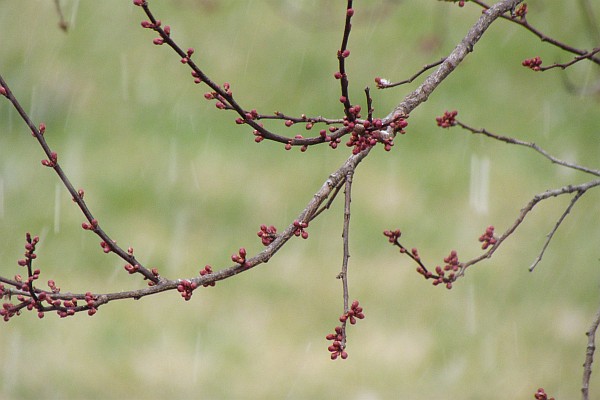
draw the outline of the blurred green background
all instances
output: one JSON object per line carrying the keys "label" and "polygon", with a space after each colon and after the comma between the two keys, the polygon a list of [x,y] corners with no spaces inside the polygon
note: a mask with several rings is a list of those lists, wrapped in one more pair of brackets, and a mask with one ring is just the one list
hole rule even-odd
{"label": "blurred green background", "polygon": [[[541,204],[492,259],[473,268],[450,291],[426,283],[383,237],[383,229],[401,228],[406,247],[418,247],[426,264],[435,266],[454,248],[462,261],[481,253],[478,237],[491,223],[502,233],[534,194],[590,178],[550,164],[532,151],[435,127],[435,117],[455,108],[465,123],[535,142],[560,158],[599,168],[599,97],[568,90],[569,83],[587,90],[599,83],[598,68],[584,62],[564,72],[534,73],[520,66],[522,60],[538,55],[547,63],[572,59],[518,27],[501,20],[490,29],[461,67],[410,117],[409,127],[389,154],[377,147],[358,169],[354,179],[349,281],[351,296],[363,304],[367,318],[349,329],[348,360],[331,362],[324,335],[332,331],[342,310],[341,282],[335,278],[341,269],[343,208],[341,200],[309,226],[310,240],[292,240],[267,264],[210,288],[197,290],[187,303],[176,292],[103,306],[92,319],[83,313],[63,320],[51,313],[42,320],[27,312],[0,327],[0,397],[8,399],[71,398],[161,398],[530,399],[539,386],[558,399],[579,397],[587,329],[599,304],[600,233],[598,193],[590,192],[574,208],[534,273],[527,271],[569,198],[557,198]],[[268,141],[256,145],[248,128],[234,124],[235,114],[217,110],[170,49],[152,45],[153,33],[139,27],[144,14],[129,1],[60,1],[70,32],[60,31],[54,1],[0,1],[0,71],[35,122],[46,122],[46,137],[76,187],[85,189],[88,204],[106,231],[124,247],[133,246],[140,261],[170,278],[195,276],[207,263],[218,269],[231,265],[230,255],[243,245],[252,255],[263,249],[256,234],[261,223],[283,228],[295,218],[326,178],[348,157],[349,149],[310,148],[305,154]],[[293,115],[341,116],[335,54],[341,39],[345,1],[151,1],[152,8],[183,48],[195,47],[195,59],[216,82],[231,82],[234,94],[244,106],[266,114],[277,110]],[[24,272],[17,266],[27,230],[42,237],[35,266],[42,269],[40,283],[53,278],[64,291],[101,293],[144,287],[138,276],[129,276],[116,256],[103,254],[94,235],[81,229],[82,216],[51,170],[41,166],[42,152],[7,101],[0,101],[0,268],[3,277]],[[480,15],[480,8],[433,1],[357,1],[348,64],[352,101],[364,104],[364,86],[374,87],[374,76],[400,81],[449,53]],[[529,20],[542,31],[581,49],[595,46],[576,3],[531,1]],[[413,84],[386,91],[372,90],[376,115],[382,117],[422,81],[418,78]],[[271,128],[289,135],[305,133],[302,127],[286,128],[276,123]],[[591,393],[600,394],[600,379],[595,366]],[[488,165],[490,178],[477,178]],[[472,199],[481,186],[482,201]]]}

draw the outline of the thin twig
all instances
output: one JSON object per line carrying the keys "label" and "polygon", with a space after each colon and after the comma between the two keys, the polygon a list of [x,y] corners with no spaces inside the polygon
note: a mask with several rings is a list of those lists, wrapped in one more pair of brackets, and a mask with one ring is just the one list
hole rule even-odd
{"label": "thin twig", "polygon": [[543,155],[553,163],[569,168],[581,171],[600,177],[600,170],[593,169],[562,160],[552,155],[534,143],[522,141],[518,139],[506,136],[495,134],[485,129],[477,129],[469,126],[457,120],[456,119],[456,124],[464,129],[469,131],[474,134],[481,134],[494,139],[507,143],[528,147]]}
{"label": "thin twig", "polygon": [[[343,238],[343,255],[342,268],[338,278],[342,280],[343,294],[343,304],[344,310],[343,314],[347,314],[349,310],[348,272],[348,264],[350,256],[349,247],[349,228],[351,213],[351,194],[353,171],[349,171],[346,175],[345,180],[345,193],[344,218],[342,238]],[[342,324],[342,334],[343,338],[342,343],[342,349],[345,348],[346,340],[346,320]]]}
{"label": "thin twig", "polygon": [[582,55],[574,57],[570,62],[564,63],[555,63],[551,65],[539,67],[539,71],[544,71],[552,69],[557,68],[565,69],[583,60],[593,58],[592,56],[600,52],[600,46]]}
{"label": "thin twig", "polygon": [[444,62],[446,58],[443,58],[438,61],[428,64],[424,66],[417,72],[409,78],[399,82],[391,83],[384,79],[380,78],[376,80],[378,90],[379,89],[385,89],[394,87],[413,82],[414,80],[428,70],[437,66]]}
{"label": "thin twig", "polygon": [[349,121],[353,121],[355,117],[350,111],[351,103],[348,90],[348,80],[345,65],[345,59],[349,56],[349,51],[347,48],[352,25],[351,24],[351,20],[354,13],[352,6],[353,0],[348,0],[347,2],[345,22],[341,45],[337,55],[339,68],[340,77],[341,95],[340,100],[343,104],[345,114]]}
{"label": "thin twig", "polygon": [[547,236],[546,240],[540,253],[529,268],[529,271],[532,272],[540,261],[541,261],[546,250],[555,233],[563,221],[570,212],[572,208],[579,199],[585,192],[577,192],[575,196],[574,196],[566,209],[558,220],[553,228]]}
{"label": "thin twig", "polygon": [[65,18],[60,4],[60,0],[56,0],[54,1],[56,10],[59,18],[59,22],[58,24],[61,29],[65,32],[69,31],[68,30],[68,23],[67,23]]}
{"label": "thin twig", "polygon": [[598,327],[600,324],[600,309],[599,309],[589,329],[586,333],[588,340],[586,351],[585,361],[583,365],[584,369],[582,384],[582,400],[589,400],[589,383],[592,371],[593,358],[595,351],[595,337]]}

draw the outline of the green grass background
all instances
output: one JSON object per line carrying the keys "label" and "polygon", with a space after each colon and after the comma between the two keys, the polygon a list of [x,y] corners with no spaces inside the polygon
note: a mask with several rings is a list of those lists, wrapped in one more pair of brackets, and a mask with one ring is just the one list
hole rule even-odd
{"label": "green grass background", "polygon": [[[348,360],[331,362],[324,335],[332,331],[342,310],[341,282],[335,278],[341,267],[342,201],[311,224],[309,240],[292,240],[269,263],[207,289],[198,289],[187,303],[175,292],[102,306],[92,319],[84,314],[62,320],[50,313],[42,321],[29,312],[0,326],[0,397],[8,399],[71,398],[164,398],[529,399],[540,385],[558,399],[578,398],[588,329],[599,301],[598,193],[587,193],[561,227],[536,272],[527,271],[569,198],[552,199],[540,206],[492,259],[473,268],[449,291],[426,283],[383,237],[383,229],[401,228],[406,245],[418,247],[425,262],[433,266],[455,248],[463,261],[480,253],[477,237],[492,223],[501,233],[535,193],[589,178],[554,166],[531,151],[436,127],[434,117],[454,108],[465,123],[538,143],[558,157],[597,168],[600,148],[598,98],[569,92],[564,82],[590,87],[599,82],[598,69],[586,62],[567,70],[536,74],[521,67],[521,61],[539,54],[545,62],[568,61],[571,57],[504,21],[494,24],[469,57],[410,118],[408,130],[389,154],[377,147],[357,170],[354,181],[349,281],[351,297],[361,300],[367,318],[349,329]],[[0,72],[36,123],[47,123],[47,139],[76,187],[85,188],[88,205],[108,233],[124,247],[133,246],[139,260],[170,278],[195,276],[206,263],[218,269],[231,265],[230,255],[243,245],[252,255],[263,248],[255,234],[262,223],[283,228],[295,218],[329,174],[347,158],[349,149],[311,148],[304,154],[267,141],[256,145],[248,128],[234,124],[234,114],[217,110],[170,49],[152,45],[153,33],[138,27],[144,14],[129,1],[61,1],[70,32],[59,31],[53,1],[0,2]],[[344,14],[342,1],[182,1],[150,2],[157,16],[172,27],[172,36],[184,47],[195,47],[195,59],[216,82],[230,82],[238,102],[260,111],[340,117],[339,84],[333,79]],[[53,278],[64,292],[108,292],[144,287],[139,277],[126,274],[118,257],[103,254],[94,235],[80,229],[83,218],[50,169],[41,166],[42,153],[9,103],[0,100],[0,272],[4,277],[24,272],[15,262],[22,256],[25,231],[42,236],[35,265],[42,269],[40,283]],[[374,86],[375,75],[398,81],[449,53],[481,13],[476,6],[461,8],[438,1],[357,1],[348,64],[352,100],[364,105],[364,86]],[[575,3],[531,1],[529,20],[546,33],[580,48],[594,47]],[[477,214],[469,203],[470,167],[472,156],[491,161],[489,213]],[[377,116],[385,116],[421,79],[413,84],[383,92],[372,89]],[[271,128],[289,135],[306,132],[272,123]],[[592,375],[592,393],[600,394],[600,377]]]}

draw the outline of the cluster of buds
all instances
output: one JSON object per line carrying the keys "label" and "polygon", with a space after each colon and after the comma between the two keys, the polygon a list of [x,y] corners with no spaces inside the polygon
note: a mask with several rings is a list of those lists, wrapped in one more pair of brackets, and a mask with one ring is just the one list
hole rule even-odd
{"label": "cluster of buds", "polygon": [[308,239],[308,233],[305,229],[309,226],[308,222],[301,222],[297,220],[296,219],[293,223],[295,229],[294,231],[294,235],[298,237],[300,236],[304,239]]}
{"label": "cluster of buds", "polygon": [[388,125],[394,130],[392,131],[396,134],[404,134],[406,133],[404,129],[408,126],[408,122],[406,119],[407,115],[395,115],[393,121]]}
{"label": "cluster of buds", "polygon": [[[101,241],[100,244],[100,245],[102,248],[104,253],[108,253],[112,251],[112,248],[110,244],[105,241]],[[116,244],[116,242],[114,241],[112,242]]]}
{"label": "cluster of buds", "polygon": [[456,273],[460,268],[460,263],[456,251],[452,250],[450,254],[444,259],[445,266],[443,268],[440,266],[436,266],[435,273],[428,271],[420,264],[417,268],[417,272],[424,276],[427,279],[433,279],[432,284],[436,286],[443,283],[447,289],[451,289],[454,281],[456,280]]}
{"label": "cluster of buds", "polygon": [[48,280],[47,284],[50,289],[52,293],[60,293],[60,287],[56,286],[56,284],[54,280],[50,279],[51,280]]}
{"label": "cluster of buds", "polygon": [[341,359],[345,359],[348,357],[348,353],[345,350],[345,343],[344,345],[345,340],[344,335],[345,337],[344,329],[340,326],[335,326],[335,332],[327,335],[325,339],[333,341],[333,342],[328,348],[331,354],[330,356],[332,360],[336,360],[339,356]]}
{"label": "cluster of buds", "polygon": [[246,121],[258,119],[259,115],[256,109],[252,109],[251,111],[247,112],[245,112],[244,117],[245,118],[238,117],[235,121],[238,125],[246,123]]}
{"label": "cluster of buds", "polygon": [[527,59],[522,62],[522,66],[529,68],[534,71],[540,71],[542,63],[541,57],[537,56],[536,57],[529,59]]}
{"label": "cluster of buds", "polygon": [[482,242],[482,247],[481,247],[483,250],[487,249],[490,245],[492,246],[497,243],[497,239],[494,236],[494,226],[488,226],[485,232],[478,238],[479,242]]}
{"label": "cluster of buds", "polygon": [[57,159],[58,157],[56,152],[51,152],[50,157],[49,159],[45,159],[41,160],[42,165],[49,167],[55,167],[57,164]]}
{"label": "cluster of buds", "polygon": [[233,254],[231,257],[232,261],[245,267],[247,267],[246,258],[247,253],[245,247],[244,249],[243,247],[239,249],[238,254]]}
{"label": "cluster of buds", "polygon": [[[332,138],[325,129],[321,129],[319,133],[321,137],[322,137],[324,141],[329,143],[329,145],[332,149],[336,149],[340,142],[341,142],[341,138]],[[336,132],[338,129],[335,127],[331,126],[330,128],[329,126],[329,132],[332,133]]]}
{"label": "cluster of buds", "polygon": [[[191,57],[195,51],[194,48],[188,48],[186,52],[186,56],[184,57],[180,60],[182,64],[187,64]],[[192,76],[195,76],[193,77],[198,78],[197,73],[196,75],[195,71],[192,71]],[[195,83],[200,83],[201,81],[200,79],[199,81]]]}
{"label": "cluster of buds", "polygon": [[31,260],[36,258],[35,250],[36,246],[39,241],[39,236],[32,237],[28,231],[26,234],[26,242],[25,247],[26,251],[24,254],[25,258],[18,260],[18,265],[22,266],[26,266],[31,264]]}
{"label": "cluster of buds", "polygon": [[[96,219],[92,219],[90,223],[86,222],[83,222],[82,225],[81,225],[84,230],[95,230],[98,226],[98,222]],[[84,196],[83,195],[83,191],[81,191],[80,197]]]}
{"label": "cluster of buds", "polygon": [[5,87],[1,86],[0,87],[0,95],[7,97],[5,96],[7,96],[7,92]]}
{"label": "cluster of buds", "polygon": [[387,87],[392,83],[387,79],[379,77],[374,78],[377,88],[382,89]]}
{"label": "cluster of buds", "polygon": [[393,231],[389,230],[386,230],[383,232],[386,237],[388,237],[388,241],[391,243],[396,243],[400,237],[401,235],[401,231],[398,229],[397,229]]}
{"label": "cluster of buds", "polygon": [[363,125],[357,123],[352,131],[351,136],[345,146],[353,147],[352,153],[357,154],[362,151],[368,148],[375,146],[377,143],[377,136],[371,131],[367,131]]}
{"label": "cluster of buds", "polygon": [[436,120],[437,126],[444,128],[448,128],[456,125],[456,121],[455,118],[457,115],[457,111],[455,110],[451,112],[445,111],[444,114],[440,117],[436,117]]}
{"label": "cluster of buds", "polygon": [[193,291],[197,288],[197,284],[188,280],[182,280],[178,283],[177,288],[178,292],[180,292],[182,297],[188,302],[191,298]]}
{"label": "cluster of buds", "polygon": [[273,242],[277,237],[277,229],[273,226],[268,226],[268,227],[264,224],[260,226],[260,230],[257,232],[257,236],[261,237],[261,241],[264,246],[267,246]]}
{"label": "cluster of buds", "polygon": [[[228,102],[222,95],[215,91],[211,92],[204,93],[205,100],[218,100],[215,104],[216,108],[223,110],[224,109],[231,109],[231,106],[227,106]],[[227,95],[232,96],[232,92],[230,88],[230,84],[226,81],[223,85],[223,89]]]}
{"label": "cluster of buds", "polygon": [[538,400],[554,400],[554,397],[549,397],[543,388],[538,388],[538,389],[534,395],[535,399]]}
{"label": "cluster of buds", "polygon": [[[209,275],[213,273],[212,268],[210,265],[205,265],[205,267],[201,270],[199,272],[200,276],[202,276]],[[201,285],[204,287],[206,287],[210,286],[214,287],[216,283],[214,281],[212,282]]]}
{"label": "cluster of buds", "polygon": [[85,301],[88,308],[88,314],[89,316],[93,316],[97,311],[97,309],[95,305],[95,298],[91,292],[86,292],[85,295]]}
{"label": "cluster of buds", "polygon": [[[152,268],[151,271],[152,275],[156,278],[156,281],[150,280],[148,280],[148,286],[155,286],[157,283],[159,279],[160,275],[157,268]],[[147,278],[145,277],[144,279],[146,280]],[[131,254],[132,256],[132,253]]]}
{"label": "cluster of buds", "polygon": [[133,265],[129,264],[126,264],[124,267],[124,268],[129,274],[133,274],[137,272],[139,270],[140,266],[137,264]]}
{"label": "cluster of buds", "polygon": [[363,312],[363,308],[359,304],[359,300],[354,300],[351,305],[351,308],[339,318],[340,322],[344,323],[348,321],[353,325],[357,323],[357,319],[364,319],[365,317]]}
{"label": "cluster of buds", "polygon": [[39,279],[39,276],[41,272],[39,269],[35,269],[30,277],[29,275],[28,277],[24,282],[22,276],[18,274],[18,275],[15,276],[15,280],[21,284],[16,288],[26,292],[31,292],[31,291],[33,287],[33,281]]}
{"label": "cluster of buds", "polygon": [[528,9],[526,3],[522,3],[515,11],[513,14],[513,15],[514,18],[518,17],[525,20]]}
{"label": "cluster of buds", "polygon": [[18,299],[22,304],[15,305],[11,303],[3,303],[0,311],[0,315],[6,323],[11,319],[10,318],[16,315],[20,315],[20,310],[25,307],[32,307],[35,302],[33,299],[26,298],[21,295],[17,295]]}

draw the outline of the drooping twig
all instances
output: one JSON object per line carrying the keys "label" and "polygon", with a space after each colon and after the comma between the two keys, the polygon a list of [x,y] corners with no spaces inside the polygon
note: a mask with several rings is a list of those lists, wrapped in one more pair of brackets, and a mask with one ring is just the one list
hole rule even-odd
{"label": "drooping twig", "polygon": [[553,156],[533,142],[527,142],[514,138],[506,136],[495,134],[485,129],[477,129],[469,126],[455,119],[456,124],[464,129],[469,131],[474,134],[481,134],[494,139],[507,143],[531,148],[542,155],[553,163],[569,168],[581,171],[600,177],[600,170],[590,168],[558,159],[557,157]]}
{"label": "drooping twig", "polygon": [[579,199],[585,192],[577,192],[561,216],[557,221],[555,225],[548,235],[540,253],[529,268],[530,272],[534,270],[537,265],[542,259],[545,252],[549,244],[558,228],[570,212],[572,208]]}
{"label": "drooping twig", "polygon": [[[343,298],[343,313],[346,314],[349,309],[348,275],[348,264],[350,256],[349,247],[349,226],[351,214],[351,199],[352,177],[352,170],[346,175],[345,184],[345,192],[344,215],[343,231],[342,235],[343,241],[343,258],[341,271],[337,277],[337,278],[342,280]],[[343,349],[345,348],[346,342],[346,320],[342,324],[342,333],[343,339],[341,343]]]}
{"label": "drooping twig", "polygon": [[67,23],[63,13],[62,8],[60,4],[60,0],[56,0],[54,1],[56,10],[59,18],[59,22],[58,24],[61,30],[65,32],[69,31],[68,30],[68,23]]}
{"label": "drooping twig", "polygon": [[583,377],[582,382],[582,400],[589,400],[589,384],[591,376],[593,359],[596,347],[595,344],[595,337],[598,327],[600,324],[600,308],[596,314],[592,323],[586,334],[588,341],[586,348],[586,352],[585,361],[583,365],[584,369]]}

